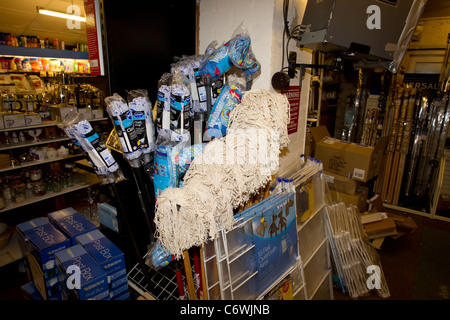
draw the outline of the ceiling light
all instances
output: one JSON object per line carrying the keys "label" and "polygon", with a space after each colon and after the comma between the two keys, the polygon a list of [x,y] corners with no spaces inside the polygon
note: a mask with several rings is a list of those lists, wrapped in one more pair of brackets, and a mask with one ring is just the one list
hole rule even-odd
{"label": "ceiling light", "polygon": [[71,14],[65,13],[60,12],[37,7],[37,10],[39,14],[42,14],[57,17],[66,19],[70,20],[74,20],[84,22],[86,22],[86,18],[84,17],[79,16]]}

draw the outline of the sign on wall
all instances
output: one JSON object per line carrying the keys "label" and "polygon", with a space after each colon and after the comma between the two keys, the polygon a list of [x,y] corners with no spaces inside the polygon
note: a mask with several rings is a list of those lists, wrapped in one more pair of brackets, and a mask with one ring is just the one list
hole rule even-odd
{"label": "sign on wall", "polygon": [[288,125],[288,133],[289,135],[297,132],[298,130],[299,107],[300,105],[300,94],[301,90],[299,86],[290,86],[288,90],[282,90],[281,93],[287,96],[290,106],[290,121]]}
{"label": "sign on wall", "polygon": [[89,51],[89,55],[91,75],[96,76],[104,75],[104,67],[103,52],[101,36],[100,11],[99,4],[99,0],[84,0],[84,5],[86,17],[86,22],[87,40]]}

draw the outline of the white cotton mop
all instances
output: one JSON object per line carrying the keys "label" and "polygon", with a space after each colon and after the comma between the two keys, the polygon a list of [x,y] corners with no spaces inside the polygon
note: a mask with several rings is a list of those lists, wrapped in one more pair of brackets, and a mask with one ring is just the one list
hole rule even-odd
{"label": "white cotton mop", "polygon": [[219,229],[230,229],[234,223],[233,210],[248,200],[250,196],[264,186],[278,170],[280,150],[289,144],[287,129],[289,121],[289,102],[284,95],[263,90],[253,90],[245,93],[243,99],[230,114],[230,123],[226,136],[214,140],[207,144],[201,153],[194,158],[184,178],[183,188],[166,188],[158,197],[155,216],[156,236],[166,248],[177,258],[181,257],[184,250],[204,243],[210,238],[215,238],[218,234]]}

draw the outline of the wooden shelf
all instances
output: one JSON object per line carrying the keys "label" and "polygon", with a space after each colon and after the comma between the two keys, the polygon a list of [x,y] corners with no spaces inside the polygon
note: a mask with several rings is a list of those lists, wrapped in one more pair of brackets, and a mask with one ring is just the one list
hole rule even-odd
{"label": "wooden shelf", "polygon": [[4,145],[0,146],[0,151],[4,151],[14,149],[25,147],[30,147],[38,145],[46,144],[56,142],[58,142],[70,140],[70,138],[66,137],[60,137],[58,138],[53,138],[55,139],[49,138],[44,138],[39,140],[41,141],[37,142],[29,142],[19,143],[8,145]]}
{"label": "wooden shelf", "polygon": [[89,174],[86,184],[77,184],[71,187],[67,187],[58,192],[47,191],[46,194],[41,196],[29,195],[25,201],[18,203],[8,203],[5,208],[3,208],[0,212],[1,213],[21,207],[25,206],[41,201],[49,199],[86,188],[100,183],[101,182],[97,175],[93,174]]}
{"label": "wooden shelf", "polygon": [[4,45],[0,45],[0,55],[15,56],[39,57],[44,58],[51,58],[70,59],[89,60],[89,56],[88,52],[85,52],[66,50],[46,49],[36,48],[20,47]]}
{"label": "wooden shelf", "polygon": [[[0,129],[0,132],[13,131],[28,130],[32,129],[48,127],[56,126],[60,123],[59,122],[52,120],[43,120],[42,124],[29,126],[20,127],[12,128],[8,128]],[[107,120],[110,118],[106,117],[101,117],[103,118],[87,119],[89,122],[102,121]]]}
{"label": "wooden shelf", "polygon": [[74,155],[70,154],[68,155],[62,156],[58,156],[54,158],[50,159],[45,159],[41,161],[35,160],[22,163],[13,167],[10,166],[6,167],[0,168],[0,172],[4,172],[13,170],[27,168],[25,167],[37,166],[48,163],[65,160],[74,158],[78,158],[84,155],[80,154],[76,154]]}

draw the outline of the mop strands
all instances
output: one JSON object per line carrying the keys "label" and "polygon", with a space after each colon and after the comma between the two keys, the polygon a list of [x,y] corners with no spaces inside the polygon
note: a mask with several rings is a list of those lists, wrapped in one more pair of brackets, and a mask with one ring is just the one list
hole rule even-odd
{"label": "mop strands", "polygon": [[185,175],[183,186],[179,188],[167,188],[158,195],[155,215],[156,237],[175,258],[182,258],[183,251],[195,246],[200,246],[210,239],[217,238],[220,229],[230,230],[234,224],[233,210],[246,202],[251,195],[267,184],[271,177],[279,169],[279,151],[289,144],[287,126],[290,120],[288,99],[283,95],[263,90],[252,90],[245,93],[241,102],[231,112],[226,136],[215,139],[207,144],[201,153],[195,157]]}
{"label": "mop strands", "polygon": [[352,298],[357,298],[368,294],[371,289],[375,289],[378,295],[383,298],[388,298],[390,294],[381,266],[378,254],[375,250],[363,237],[361,232],[362,228],[359,216],[359,210],[354,206],[346,207],[345,203],[341,202],[336,204],[327,205],[327,226],[329,234],[329,239],[332,255],[333,264],[343,290],[347,290],[349,294]]}

